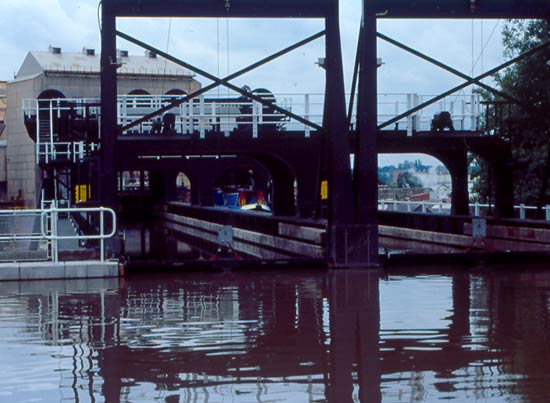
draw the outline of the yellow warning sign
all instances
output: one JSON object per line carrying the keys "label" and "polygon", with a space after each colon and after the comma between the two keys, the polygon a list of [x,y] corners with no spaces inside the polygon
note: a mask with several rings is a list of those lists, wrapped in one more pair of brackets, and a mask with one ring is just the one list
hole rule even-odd
{"label": "yellow warning sign", "polygon": [[321,200],[328,200],[328,182],[327,180],[323,180],[321,183],[321,187],[320,191],[321,195]]}
{"label": "yellow warning sign", "polygon": [[90,193],[90,186],[88,185],[76,185],[75,188],[75,201],[76,203],[85,202],[89,199]]}

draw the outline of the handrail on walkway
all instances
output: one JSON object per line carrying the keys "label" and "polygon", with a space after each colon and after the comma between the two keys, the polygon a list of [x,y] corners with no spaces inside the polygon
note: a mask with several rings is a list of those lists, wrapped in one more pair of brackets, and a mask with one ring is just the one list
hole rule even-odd
{"label": "handrail on walkway", "polygon": [[[451,202],[429,201],[401,200],[384,200],[382,199],[378,201],[378,209],[384,211],[400,211],[399,206],[405,206],[404,211],[426,214],[430,213],[434,213],[449,215],[451,208]],[[475,202],[476,203],[469,203],[470,213],[473,217],[477,217],[490,216],[490,211],[495,208],[495,204],[491,204]],[[519,220],[534,219],[538,218],[528,217],[528,212],[538,211],[539,207],[521,204],[512,206]],[[550,223],[550,205],[546,205],[540,208],[544,212],[544,219],[539,219]]]}
{"label": "handrail on walkway", "polygon": [[[29,253],[29,245],[38,242],[46,242],[49,246],[49,252],[43,256],[33,256],[31,260],[44,260],[59,263],[60,241],[71,240],[99,240],[100,261],[105,262],[105,239],[113,237],[117,230],[116,214],[112,209],[103,207],[71,208],[57,208],[54,203],[51,207],[39,209],[0,210],[0,231],[4,230],[4,233],[0,232],[0,243],[13,243],[20,258],[9,257],[7,261],[30,260],[26,257]],[[99,224],[95,233],[79,234],[75,233],[70,235],[59,234],[58,227],[59,214],[99,214]],[[110,232],[106,233],[106,226],[105,216],[107,212],[112,218]],[[0,249],[4,254],[9,251],[3,245]]]}
{"label": "handrail on walkway", "polygon": [[[62,208],[52,207],[41,211],[40,224],[41,222],[41,233],[42,237],[52,242],[52,256],[54,262],[58,262],[59,257],[58,241],[63,240],[100,240],[100,261],[105,262],[105,239],[113,237],[116,232],[116,215],[113,209],[102,207],[76,208]],[[96,212],[100,213],[99,218],[99,234],[87,234],[81,235],[77,234],[68,236],[58,235],[57,224],[59,213],[93,213]],[[105,234],[105,214],[107,211],[112,217],[112,228],[110,233]],[[50,215],[51,229],[51,233],[48,233],[46,225],[48,215]]]}

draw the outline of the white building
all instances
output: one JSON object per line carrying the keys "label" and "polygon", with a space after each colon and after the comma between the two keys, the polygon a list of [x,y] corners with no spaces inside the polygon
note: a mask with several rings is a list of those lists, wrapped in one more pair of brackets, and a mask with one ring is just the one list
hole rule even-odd
{"label": "white building", "polygon": [[[0,161],[0,197],[3,182],[6,189],[4,197],[8,199],[23,198],[25,206],[34,207],[38,201],[41,184],[41,173],[36,164],[34,143],[27,133],[22,113],[23,100],[67,98],[100,98],[100,56],[92,49],[84,49],[78,53],[64,53],[61,48],[51,47],[48,51],[34,51],[28,53],[14,80],[7,82],[7,105],[5,121],[7,128],[0,138],[0,160],[2,145],[1,140],[7,140],[7,162]],[[157,57],[154,53],[148,52],[143,56],[129,55],[127,51],[119,51],[119,60],[122,64],[118,71],[118,94],[148,95],[179,95],[197,91],[201,86],[190,71],[167,60]],[[2,166],[6,167],[7,173],[2,171]]]}

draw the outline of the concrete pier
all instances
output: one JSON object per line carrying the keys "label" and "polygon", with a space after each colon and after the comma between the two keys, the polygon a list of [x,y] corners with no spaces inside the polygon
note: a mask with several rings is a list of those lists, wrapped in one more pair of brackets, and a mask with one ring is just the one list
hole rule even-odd
{"label": "concrete pier", "polygon": [[0,264],[0,281],[44,280],[47,279],[78,279],[118,277],[123,275],[123,270],[118,261],[78,261],[60,262],[56,263],[52,262],[29,262],[7,263]]}

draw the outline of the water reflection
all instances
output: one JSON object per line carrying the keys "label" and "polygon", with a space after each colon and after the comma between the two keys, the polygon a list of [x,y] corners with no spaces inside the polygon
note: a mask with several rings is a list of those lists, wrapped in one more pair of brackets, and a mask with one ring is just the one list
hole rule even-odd
{"label": "water reflection", "polygon": [[449,399],[460,401],[545,401],[547,393],[550,312],[550,275],[539,271],[509,272],[467,272],[449,271],[444,274],[411,276],[363,271],[318,271],[299,272],[261,271],[136,277],[123,280],[99,280],[56,282],[0,283],[0,400],[14,402],[39,401],[114,402],[272,402],[368,402],[431,401]]}

